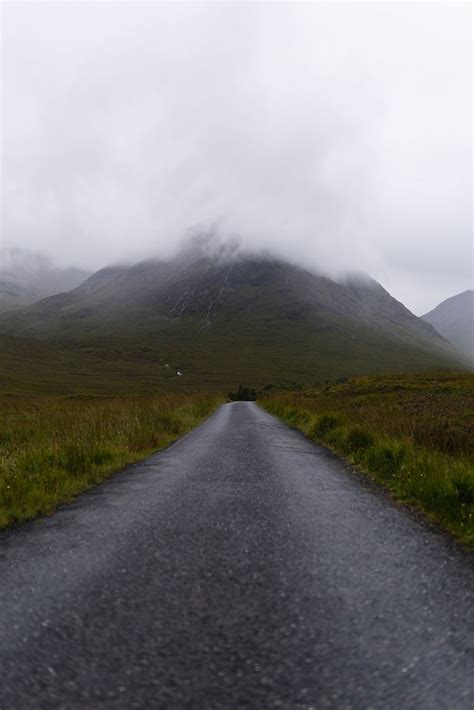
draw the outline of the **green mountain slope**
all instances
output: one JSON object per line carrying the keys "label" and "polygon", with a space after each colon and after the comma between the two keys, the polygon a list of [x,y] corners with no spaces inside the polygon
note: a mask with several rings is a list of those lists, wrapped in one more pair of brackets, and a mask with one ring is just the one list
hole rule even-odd
{"label": "green mountain slope", "polygon": [[[135,370],[137,384],[148,381],[164,382],[173,387],[230,387],[240,380],[259,386],[271,381],[310,381],[373,372],[411,370],[459,365],[452,347],[427,323],[417,318],[393,298],[377,283],[365,277],[352,277],[342,284],[274,259],[250,257],[227,260],[188,254],[169,262],[147,261],[128,267],[108,268],[98,272],[73,291],[48,298],[27,308],[0,316],[0,334],[40,339],[88,357],[108,359],[114,369],[117,362],[128,363],[130,371]],[[118,391],[124,383],[116,382]]]}
{"label": "green mountain slope", "polygon": [[71,395],[146,394],[164,389],[169,390],[183,389],[176,381],[175,373],[168,369],[161,370],[152,363],[133,356],[133,353],[123,353],[114,349],[109,352],[90,353],[76,348],[67,347],[59,344],[24,338],[0,335],[0,395]]}
{"label": "green mountain slope", "polygon": [[461,352],[474,359],[474,290],[468,290],[445,300],[430,312],[422,316],[422,319],[430,323]]}

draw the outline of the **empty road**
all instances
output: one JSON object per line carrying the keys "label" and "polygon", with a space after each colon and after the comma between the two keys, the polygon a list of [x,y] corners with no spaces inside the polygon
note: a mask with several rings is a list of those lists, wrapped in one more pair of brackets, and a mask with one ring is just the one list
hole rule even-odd
{"label": "empty road", "polygon": [[349,708],[473,710],[474,704],[474,570],[471,557],[440,533],[421,522],[325,450],[250,403],[234,403],[220,407],[206,422],[168,449],[129,469],[49,517],[0,535],[0,710],[106,708],[194,709],[199,710]]}

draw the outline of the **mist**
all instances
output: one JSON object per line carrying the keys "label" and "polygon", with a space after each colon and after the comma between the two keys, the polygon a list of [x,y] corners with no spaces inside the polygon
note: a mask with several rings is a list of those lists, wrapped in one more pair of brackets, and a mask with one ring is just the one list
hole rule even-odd
{"label": "mist", "polygon": [[195,232],[212,230],[250,250],[265,250],[330,275],[356,270],[369,273],[416,313],[423,313],[448,296],[472,286],[471,8],[469,3],[166,4],[156,3],[40,3],[3,4],[2,211],[2,246],[43,252],[61,265],[75,265],[91,271],[113,262],[171,256]]}

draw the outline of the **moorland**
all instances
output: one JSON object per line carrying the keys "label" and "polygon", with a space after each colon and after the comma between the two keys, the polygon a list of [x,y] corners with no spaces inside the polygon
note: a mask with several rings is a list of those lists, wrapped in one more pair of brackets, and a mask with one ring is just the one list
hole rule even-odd
{"label": "moorland", "polygon": [[338,281],[266,255],[223,256],[189,249],[168,262],[149,260],[130,266],[109,267],[95,273],[74,289],[0,314],[0,492],[0,525],[7,526],[52,511],[59,503],[104,480],[110,473],[168,444],[201,421],[231,392],[231,399],[257,399],[267,409],[322,444],[328,446],[387,487],[398,500],[411,503],[467,543],[472,542],[474,493],[473,452],[474,383],[470,361],[429,323],[415,316],[369,276],[353,275]]}
{"label": "moorland", "polygon": [[474,375],[470,373],[432,372],[375,376],[317,384],[306,390],[283,390],[271,385],[262,393],[261,404],[269,411],[300,430],[311,439],[328,447],[387,488],[396,500],[413,505],[466,543],[474,545]]}

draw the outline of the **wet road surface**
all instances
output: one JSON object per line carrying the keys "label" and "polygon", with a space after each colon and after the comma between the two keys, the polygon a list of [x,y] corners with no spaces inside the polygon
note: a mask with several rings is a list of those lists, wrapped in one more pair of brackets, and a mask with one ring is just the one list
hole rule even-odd
{"label": "wet road surface", "polygon": [[470,710],[474,707],[474,569],[471,558],[445,536],[421,522],[325,450],[250,403],[234,403],[220,407],[206,422],[168,449],[119,474],[53,516],[0,535],[0,710],[75,708],[231,709],[394,708]]}

